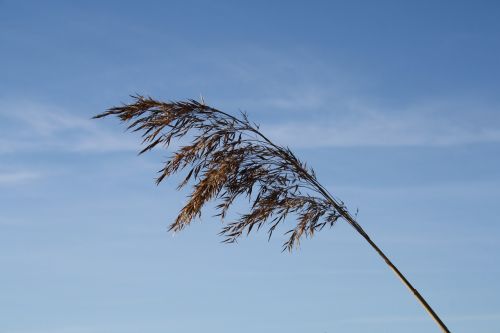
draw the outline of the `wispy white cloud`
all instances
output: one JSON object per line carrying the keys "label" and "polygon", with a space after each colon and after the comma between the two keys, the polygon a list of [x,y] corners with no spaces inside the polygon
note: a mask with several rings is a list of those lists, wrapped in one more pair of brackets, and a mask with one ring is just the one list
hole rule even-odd
{"label": "wispy white cloud", "polygon": [[[232,113],[236,107],[250,111],[252,119],[260,121],[265,132],[277,141],[294,147],[307,148],[342,146],[445,146],[475,143],[500,142],[500,106],[465,96],[441,97],[422,101],[417,104],[401,102],[392,106],[366,95],[366,86],[378,84],[373,79],[352,75],[343,70],[321,62],[314,56],[306,52],[294,57],[267,50],[250,48],[244,52],[250,55],[244,59],[236,57],[228,59],[215,50],[203,59],[209,64],[204,67],[216,71],[218,75],[208,70],[195,80],[202,81],[209,77],[214,94],[226,86],[228,81],[235,82],[242,92],[231,96],[213,97],[218,106]],[[10,120],[13,130],[0,137],[0,152],[31,150],[88,151],[96,152],[137,150],[138,144],[136,138],[107,130],[103,124],[60,108],[32,103],[14,106],[0,102],[0,118]],[[212,104],[210,91],[202,91],[208,102]]]}
{"label": "wispy white cloud", "polygon": [[[249,47],[237,52],[248,56],[224,57],[217,50],[206,55],[205,60],[210,64],[205,68],[217,68],[218,76],[211,72],[206,76],[225,83],[229,80],[237,85],[241,91],[215,102],[227,110],[242,108],[252,114],[250,119],[259,120],[264,131],[281,143],[296,147],[307,148],[341,146],[445,146],[475,143],[500,142],[500,106],[494,101],[490,101],[473,96],[459,95],[410,97],[398,96],[392,100],[385,94],[373,94],[373,87],[384,84],[382,79],[353,73],[334,64],[323,61],[312,52],[296,49],[286,53],[255,47]],[[210,105],[211,95],[207,94],[207,100]]]}
{"label": "wispy white cloud", "polygon": [[[353,105],[346,107],[344,114],[322,114],[323,120],[299,120],[282,123],[266,124],[262,126],[265,131],[278,142],[295,147],[310,148],[336,146],[445,146],[477,143],[500,142],[500,127],[496,118],[493,122],[484,121],[468,121],[459,117],[454,117],[449,111],[455,108],[450,105],[430,105],[415,106],[400,110],[381,111],[376,107]],[[443,118],[442,114],[449,114]],[[309,118],[318,118],[313,116]]]}
{"label": "wispy white cloud", "polygon": [[14,106],[7,103],[0,103],[0,118],[2,122],[2,136],[0,140],[0,153],[8,153],[32,151],[94,152],[125,151],[138,149],[138,142],[130,136],[124,136],[106,129],[102,123],[99,124],[89,118],[64,110],[59,107],[50,106],[32,103],[26,103]]}
{"label": "wispy white cloud", "polygon": [[41,177],[41,174],[36,172],[30,171],[20,171],[4,172],[0,171],[0,187],[1,185],[12,184],[16,184],[28,182],[34,180],[35,180]]}
{"label": "wispy white cloud", "polygon": [[[413,316],[395,315],[393,316],[371,316],[348,318],[342,320],[342,322],[347,322],[371,324],[378,324],[401,323],[413,323],[424,322],[429,320],[429,318],[425,316]],[[500,314],[493,313],[491,314],[484,314],[450,315],[446,315],[446,320],[450,322],[458,322],[481,321],[496,321],[500,320]]]}
{"label": "wispy white cloud", "polygon": [[455,315],[449,316],[449,320],[454,322],[471,321],[500,321],[500,313],[487,313],[485,314],[475,314]]}

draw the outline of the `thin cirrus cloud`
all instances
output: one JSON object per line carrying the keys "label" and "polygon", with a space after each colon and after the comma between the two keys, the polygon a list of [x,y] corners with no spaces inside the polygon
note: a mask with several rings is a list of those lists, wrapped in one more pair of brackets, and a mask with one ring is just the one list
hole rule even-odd
{"label": "thin cirrus cloud", "polygon": [[349,106],[338,107],[347,110],[341,114],[336,112],[325,117],[326,121],[316,121],[312,120],[300,121],[293,121],[263,125],[264,131],[277,141],[294,147],[309,148],[340,146],[348,147],[363,146],[446,146],[479,143],[500,143],[500,128],[498,119],[487,119],[488,111],[482,112],[486,115],[481,121],[467,120],[467,112],[460,112],[450,105],[436,105],[427,106],[413,107],[404,109],[398,112],[393,110],[381,111],[377,108]]}
{"label": "thin cirrus cloud", "polygon": [[104,152],[137,150],[138,144],[131,136],[124,136],[106,129],[99,124],[86,117],[71,113],[60,108],[36,104],[26,104],[14,107],[2,105],[0,109],[1,129],[3,133],[0,139],[0,153],[16,153],[41,151],[64,152]]}
{"label": "thin cirrus cloud", "polygon": [[[310,62],[305,66],[293,58],[280,56],[271,52],[264,53],[254,50],[252,59],[221,65],[214,56],[210,64],[224,73],[221,77],[229,77],[231,81],[241,83],[241,98],[237,97],[240,92],[234,92],[235,98],[228,96],[220,100],[227,111],[241,107],[249,112],[250,119],[263,119],[261,123],[263,131],[278,142],[292,147],[303,148],[371,146],[448,146],[481,143],[500,143],[500,119],[498,111],[499,107],[496,103],[486,98],[478,98],[472,94],[468,96],[451,94],[438,96],[421,96],[417,105],[405,99],[395,99],[378,97],[374,100],[365,90],[379,83],[364,77],[360,79],[336,68],[331,68],[309,57]],[[244,91],[253,91],[252,95],[246,95]],[[210,105],[210,94],[205,94]]]}
{"label": "thin cirrus cloud", "polygon": [[41,177],[41,174],[37,172],[31,171],[0,171],[0,185],[4,185],[24,183],[30,181],[35,180]]}
{"label": "thin cirrus cloud", "polygon": [[500,142],[500,130],[496,129],[486,128],[475,130],[469,130],[454,126],[440,128],[437,124],[429,126],[422,123],[383,121],[372,122],[368,120],[362,120],[357,123],[344,126],[335,122],[329,123],[298,122],[276,125],[262,126],[268,132],[273,134],[269,135],[282,143],[301,148],[313,148],[339,146],[351,147],[358,146],[445,146],[475,143]]}
{"label": "thin cirrus cloud", "polygon": [[[351,323],[379,324],[390,323],[413,323],[424,322],[429,319],[424,316],[374,316],[370,317],[362,317],[350,318],[342,320],[341,322]],[[490,314],[486,313],[486,314],[458,315],[450,315],[446,318],[451,322],[458,322],[491,321],[500,321],[500,314],[494,313]]]}
{"label": "thin cirrus cloud", "polygon": [[[466,119],[467,110],[459,110],[451,104],[439,103],[409,107],[399,110],[384,110],[378,107],[348,101],[332,103],[327,96],[315,97],[316,111],[311,112],[308,120],[304,120],[303,114],[292,113],[285,121],[266,122],[262,124],[262,130],[279,143],[298,148],[375,146],[445,146],[478,143],[500,143],[500,128],[498,119],[488,119],[487,115],[495,114],[488,110],[481,121]],[[120,131],[106,129],[103,124],[77,114],[70,113],[61,108],[34,104],[13,107],[4,106],[0,108],[3,135],[0,139],[0,153],[8,153],[40,151],[69,152],[90,152],[137,151],[139,144],[137,138],[130,134],[125,135]],[[284,103],[263,100],[260,107],[287,109],[290,102]],[[323,109],[322,105],[332,105],[337,109],[331,113],[316,110]]]}

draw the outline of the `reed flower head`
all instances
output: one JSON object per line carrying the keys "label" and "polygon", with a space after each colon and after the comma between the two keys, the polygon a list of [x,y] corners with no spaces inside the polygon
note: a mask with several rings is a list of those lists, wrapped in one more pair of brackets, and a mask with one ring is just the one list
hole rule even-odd
{"label": "reed flower head", "polygon": [[175,232],[180,231],[200,215],[203,207],[210,201],[216,201],[217,216],[223,219],[234,202],[238,197],[246,197],[250,203],[249,211],[234,221],[225,224],[220,233],[228,243],[235,242],[240,236],[265,227],[270,238],[277,227],[290,215],[296,219],[296,225],[288,231],[288,239],[283,245],[283,250],[293,250],[303,236],[309,237],[326,226],[332,226],[342,214],[342,207],[332,204],[323,194],[324,189],[318,183],[314,170],[298,159],[289,148],[276,145],[259,131],[259,126],[251,122],[243,112],[239,118],[193,100],[174,102],[161,102],[148,97],[134,96],[134,103],[111,108],[107,111],[94,117],[118,116],[121,121],[128,123],[128,128],[142,133],[144,147],[140,152],[141,154],[159,146],[167,147],[175,140],[190,139],[190,143],[177,148],[159,172],[157,183],[161,182],[170,175],[184,171],[185,176],[178,189],[192,183],[192,190],[187,203],[181,210],[169,229]]}

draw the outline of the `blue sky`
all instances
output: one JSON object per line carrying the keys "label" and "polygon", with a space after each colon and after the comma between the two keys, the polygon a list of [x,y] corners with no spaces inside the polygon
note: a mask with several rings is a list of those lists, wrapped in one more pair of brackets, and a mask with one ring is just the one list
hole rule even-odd
{"label": "blue sky", "polygon": [[217,234],[221,224],[208,213],[186,231],[172,237],[166,229],[186,199],[170,181],[156,188],[153,177],[169,152],[159,151],[138,157],[138,136],[124,132],[117,120],[94,121],[89,118],[111,106],[130,101],[129,94],[138,93],[168,100],[204,97],[208,104],[232,113],[244,110],[276,141],[289,147],[316,169],[320,181],[357,213],[359,222],[427,298],[453,332],[498,332],[500,328],[500,230],[498,213],[500,194],[500,7],[496,1],[337,1],[279,2],[180,1],[106,2],[0,1],[0,333],[253,332],[437,332],[437,327],[363,239],[343,222],[302,243],[301,249],[291,254],[280,253],[283,236],[277,235],[268,243],[263,232],[233,245],[222,245]]}

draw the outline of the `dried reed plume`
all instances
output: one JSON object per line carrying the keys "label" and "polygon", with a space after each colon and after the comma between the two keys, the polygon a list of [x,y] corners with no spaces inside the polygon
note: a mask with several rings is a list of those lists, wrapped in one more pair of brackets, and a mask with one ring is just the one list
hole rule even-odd
{"label": "dried reed plume", "polygon": [[277,227],[289,216],[296,218],[296,225],[286,233],[288,238],[283,245],[283,250],[291,250],[298,245],[302,237],[309,237],[326,226],[332,226],[340,218],[344,219],[370,244],[414,295],[439,326],[443,332],[449,332],[445,325],[419,293],[370,238],[347,210],[342,202],[336,199],[318,181],[314,170],[298,159],[289,148],[276,145],[260,132],[259,126],[249,121],[245,112],[238,118],[194,100],[175,102],[160,102],[148,97],[132,96],[135,102],[112,108],[94,118],[101,118],[112,115],[119,117],[121,121],[128,123],[128,129],[142,133],[144,147],[141,154],[159,146],[168,147],[173,140],[190,139],[190,143],[177,149],[160,171],[157,184],[173,174],[185,170],[186,174],[178,189],[194,181],[190,198],[168,230],[176,231],[181,230],[199,216],[204,205],[211,201],[216,201],[217,215],[223,220],[237,197],[247,198],[250,202],[250,210],[235,221],[225,224],[220,233],[228,243],[235,242],[240,236],[265,227],[270,238]]}

